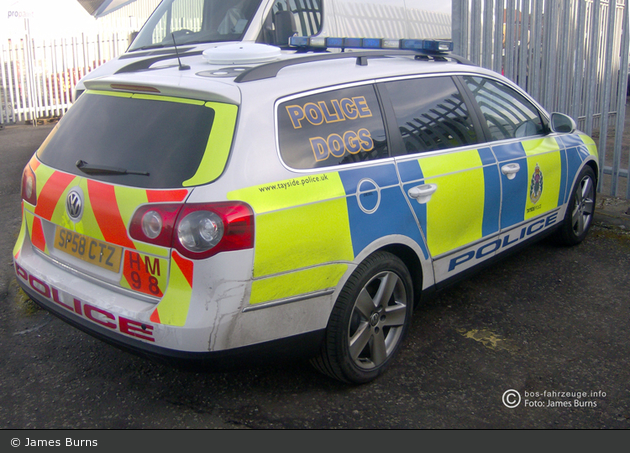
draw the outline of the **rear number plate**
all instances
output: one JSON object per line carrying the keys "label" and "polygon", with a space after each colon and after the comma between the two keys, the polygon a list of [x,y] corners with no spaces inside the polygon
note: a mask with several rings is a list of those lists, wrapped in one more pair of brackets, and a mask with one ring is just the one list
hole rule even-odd
{"label": "rear number plate", "polygon": [[55,248],[71,255],[84,261],[98,266],[116,273],[119,273],[122,254],[122,247],[97,240],[61,227],[56,227],[55,236]]}

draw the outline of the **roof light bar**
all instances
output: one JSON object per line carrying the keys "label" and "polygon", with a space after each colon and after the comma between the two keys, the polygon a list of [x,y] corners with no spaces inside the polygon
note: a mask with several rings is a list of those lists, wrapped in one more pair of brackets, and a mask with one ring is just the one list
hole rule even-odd
{"label": "roof light bar", "polygon": [[309,43],[311,46],[318,47],[326,47],[326,38],[322,37],[310,37],[309,39]]}
{"label": "roof light bar", "polygon": [[356,38],[326,37],[310,37],[300,36],[298,37],[291,37],[289,40],[289,46],[305,49],[306,48],[330,48],[353,49],[392,49],[413,50],[439,54],[453,51],[453,41],[420,39]]}
{"label": "roof light bar", "polygon": [[401,40],[401,49],[416,50],[422,50],[434,52],[448,52],[452,51],[453,46],[452,42],[445,41],[425,40],[415,40],[407,39],[405,40]]}

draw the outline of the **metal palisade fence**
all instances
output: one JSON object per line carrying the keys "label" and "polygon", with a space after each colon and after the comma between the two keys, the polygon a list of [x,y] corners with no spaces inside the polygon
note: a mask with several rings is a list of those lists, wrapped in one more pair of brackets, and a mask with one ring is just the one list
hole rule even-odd
{"label": "metal palisade fence", "polygon": [[628,55],[630,48],[628,29],[628,0],[453,0],[453,30],[454,52],[479,65],[501,73],[518,84],[551,112],[563,112],[575,119],[580,129],[593,137],[598,145],[600,165],[599,191],[609,195],[630,198],[628,153],[629,143],[623,141],[628,81]]}
{"label": "metal palisade fence", "polygon": [[122,54],[128,47],[130,33],[138,30],[161,0],[137,0],[98,20],[100,33],[83,34],[79,36],[62,38],[33,39],[30,34],[30,24],[28,19],[24,19],[24,31],[22,36],[13,36],[10,40],[0,41],[0,124],[31,121],[35,124],[42,119],[59,117],[70,107],[75,84],[81,77],[105,62]]}
{"label": "metal palisade fence", "polygon": [[107,36],[98,35],[91,37],[84,35],[77,38],[66,38],[46,40],[30,39],[27,34],[21,39],[10,39],[0,45],[0,123],[12,123],[26,121],[36,121],[46,118],[59,117],[71,106],[73,89],[80,78],[106,61],[121,54],[128,47],[128,35],[122,36],[115,33]]}

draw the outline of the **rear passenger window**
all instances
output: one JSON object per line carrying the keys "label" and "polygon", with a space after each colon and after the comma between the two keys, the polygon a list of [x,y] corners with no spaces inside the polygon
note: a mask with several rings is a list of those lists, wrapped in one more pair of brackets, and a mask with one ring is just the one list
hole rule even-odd
{"label": "rear passenger window", "polygon": [[290,100],[279,105],[278,112],[279,142],[281,156],[288,166],[298,169],[305,169],[334,166],[343,164],[373,160],[389,156],[384,126],[379,104],[373,86],[369,85],[326,92]]}
{"label": "rear passenger window", "polygon": [[472,92],[482,112],[491,135],[492,140],[499,140],[532,136],[544,134],[545,130],[539,111],[533,104],[520,94],[508,86],[496,81],[480,77],[467,77],[463,79]]}
{"label": "rear passenger window", "polygon": [[451,148],[477,143],[477,136],[469,115],[468,110],[459,91],[450,77],[437,77],[431,78],[411,79],[384,83],[392,103],[399,129],[403,139],[407,154]]}

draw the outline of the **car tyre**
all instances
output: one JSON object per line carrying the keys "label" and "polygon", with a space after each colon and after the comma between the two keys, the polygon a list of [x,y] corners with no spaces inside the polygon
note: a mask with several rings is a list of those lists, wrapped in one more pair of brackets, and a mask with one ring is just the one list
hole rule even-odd
{"label": "car tyre", "polygon": [[363,261],[352,274],[341,291],[333,308],[326,331],[325,338],[318,356],[310,361],[322,373],[346,383],[361,384],[369,382],[381,375],[388,367],[397,353],[410,325],[413,307],[413,285],[409,271],[400,258],[388,252],[376,252]]}
{"label": "car tyre", "polygon": [[592,168],[588,165],[583,168],[578,177],[571,195],[563,223],[557,234],[557,238],[561,244],[568,245],[575,245],[583,241],[587,234],[591,226],[594,214],[596,199],[596,177]]}

